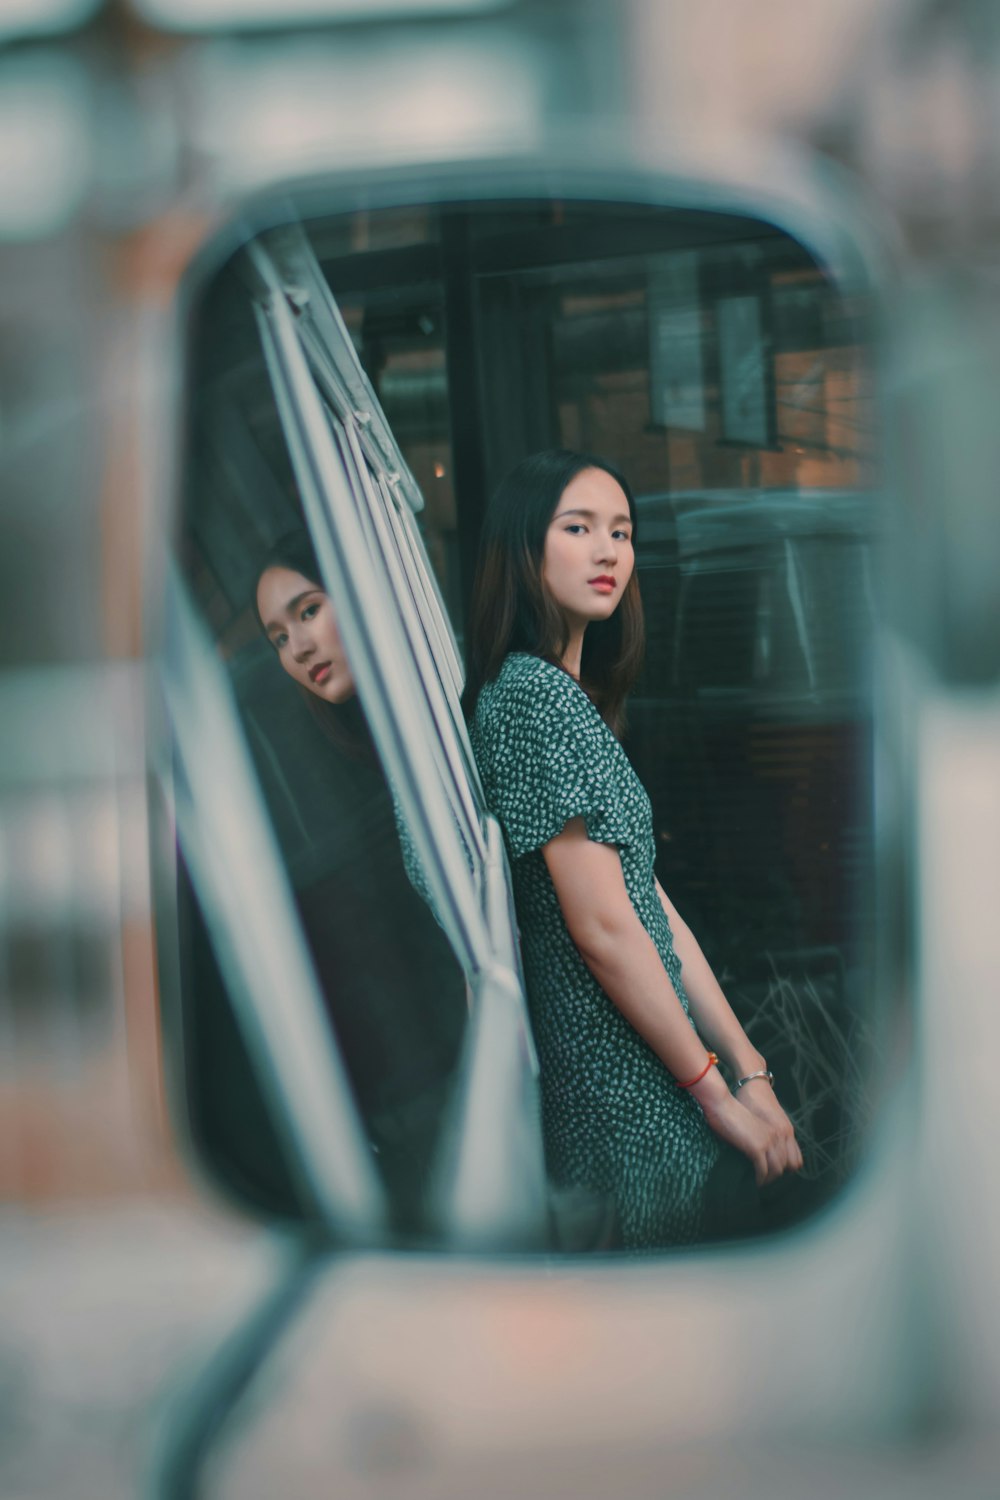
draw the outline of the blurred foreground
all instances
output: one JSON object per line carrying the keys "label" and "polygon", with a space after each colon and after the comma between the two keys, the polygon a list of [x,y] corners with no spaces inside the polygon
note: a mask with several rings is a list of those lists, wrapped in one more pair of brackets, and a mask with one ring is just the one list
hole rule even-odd
{"label": "blurred foreground", "polygon": [[[858,1182],[825,1220],[729,1273],[721,1258],[698,1261],[674,1304],[664,1267],[548,1267],[363,1256],[302,1288],[299,1316],[213,1464],[211,1493],[437,1497],[492,1493],[928,1497],[993,1500],[1000,1481],[1000,1226],[994,1169],[1000,819],[996,501],[998,96],[1000,20],[990,4],[847,3],[552,4],[473,7],[449,21],[267,34],[171,31],[151,5],[37,7],[0,54],[0,97],[8,142],[0,204],[0,394],[6,494],[0,532],[0,1190],[0,1489],[12,1498],[133,1496],[147,1483],[173,1389],[280,1276],[288,1246],[218,1205],[194,1182],[165,1121],[148,872],[141,580],[169,489],[174,353],[167,309],[189,255],[246,190],[300,170],[420,163],[483,152],[540,154],[588,129],[646,163],[687,139],[753,181],[762,140],[823,183],[851,171],[859,219],[869,213],[896,259],[883,299],[885,463],[904,499],[892,610],[899,637],[881,702],[895,756],[879,766],[878,803],[892,897],[882,931],[913,930],[887,958],[884,1001],[897,1020],[880,1133]],[[786,1297],[787,1327],[754,1317],[756,1295]],[[854,1343],[851,1367],[823,1361],[831,1329]],[[812,1281],[795,1280],[798,1252],[814,1254]]]}

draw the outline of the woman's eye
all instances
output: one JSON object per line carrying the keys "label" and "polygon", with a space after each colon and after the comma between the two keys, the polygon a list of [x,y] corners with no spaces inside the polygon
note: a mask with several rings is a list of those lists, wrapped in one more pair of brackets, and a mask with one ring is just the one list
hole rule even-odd
{"label": "woman's eye", "polygon": [[301,620],[306,621],[312,619],[318,612],[320,606],[318,602],[314,601],[304,608],[301,615]]}
{"label": "woman's eye", "polygon": [[288,640],[287,633],[282,632],[272,636],[272,642],[276,650],[281,650]]}
{"label": "woman's eye", "polygon": [[618,530],[613,533],[614,539],[629,542],[631,539],[630,535],[627,531]]}
{"label": "woman's eye", "polygon": [[571,523],[564,528],[568,534],[583,534],[585,530],[584,526],[580,523]]}

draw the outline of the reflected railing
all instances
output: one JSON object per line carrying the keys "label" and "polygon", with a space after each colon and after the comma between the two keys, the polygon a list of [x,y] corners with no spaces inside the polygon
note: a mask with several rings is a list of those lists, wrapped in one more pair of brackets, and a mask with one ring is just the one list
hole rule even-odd
{"label": "reflected railing", "polygon": [[283,282],[260,243],[251,247],[250,260],[260,280],[256,309],[261,340],[305,514],[325,582],[337,604],[339,626],[364,710],[414,849],[435,912],[467,974],[478,972],[490,961],[479,913],[479,897],[475,874],[433,745],[437,731],[424,694],[414,691],[414,674],[419,670],[398,612],[387,607],[393,585],[383,559],[373,552],[362,515],[363,496],[352,486],[331,421],[304,354]]}

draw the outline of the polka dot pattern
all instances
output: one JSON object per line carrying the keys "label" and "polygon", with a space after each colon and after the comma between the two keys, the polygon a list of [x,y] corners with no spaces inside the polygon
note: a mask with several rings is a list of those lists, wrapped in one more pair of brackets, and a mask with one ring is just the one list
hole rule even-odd
{"label": "polka dot pattern", "polygon": [[613,1197],[624,1245],[632,1249],[649,1249],[690,1242],[699,1236],[704,1185],[720,1151],[697,1103],[677,1086],[661,1061],[603,991],[585,965],[565,925],[540,849],[573,818],[584,818],[590,839],[617,846],[631,903],[653,940],[685,1011],[688,1006],[668,921],[654,885],[654,843],[650,802],[625,753],[582,688],[563,670],[528,654],[508,655],[496,679],[482,687],[470,731],[489,806],[503,829],[510,854],[529,1005],[540,1063],[545,1145],[550,1176],[557,1187],[584,1187]]}

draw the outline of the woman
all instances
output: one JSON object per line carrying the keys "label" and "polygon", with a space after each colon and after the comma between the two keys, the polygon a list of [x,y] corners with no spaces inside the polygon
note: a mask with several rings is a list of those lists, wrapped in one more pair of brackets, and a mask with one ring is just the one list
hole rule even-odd
{"label": "woman", "polygon": [[[331,601],[319,582],[319,568],[306,531],[290,532],[274,544],[257,569],[255,608],[259,624],[284,671],[295,681],[314,720],[337,749],[353,759],[376,765],[377,758],[364,713],[357,699],[353,676],[340,635]],[[434,902],[403,815],[393,797],[395,827],[407,873],[413,886],[434,911]]]}
{"label": "woman", "polygon": [[[255,598],[256,615],[282,669],[297,684],[325,738],[317,754],[294,757],[303,781],[300,826],[307,826],[317,845],[330,851],[324,862],[310,861],[308,881],[296,889],[296,900],[357,1101],[381,1165],[400,1231],[421,1228],[423,1201],[467,1017],[464,980],[442,933],[416,890],[412,855],[404,862],[396,812],[364,718],[330,598],[323,587],[308,535],[300,531],[281,539],[258,565]],[[317,775],[323,779],[325,817],[316,817]],[[276,758],[272,742],[264,758]]]}
{"label": "woman", "polygon": [[[511,859],[528,995],[539,1054],[547,1157],[556,1186],[589,1188],[613,1197],[624,1246],[639,1249],[688,1242],[719,1229],[710,1210],[721,1177],[732,1172],[735,1151],[751,1164],[758,1188],[803,1164],[793,1130],[775,1095],[765,1061],[745,1035],[691,933],[655,879],[651,805],[618,740],[625,698],[640,667],[643,639],[642,614],[634,568],[635,506],[624,477],[599,458],[553,450],[528,457],[502,482],[486,518],[471,621],[469,674],[464,702],[488,803],[503,827]],[[732,1092],[716,1065],[721,1058],[737,1080]]]}
{"label": "woman", "polygon": [[319,581],[319,570],[308,534],[298,530],[288,534],[275,543],[257,567],[254,600],[256,616],[284,671],[297,683],[318,723],[339,748],[365,756],[373,753],[357,701],[353,677],[329,598]]}

